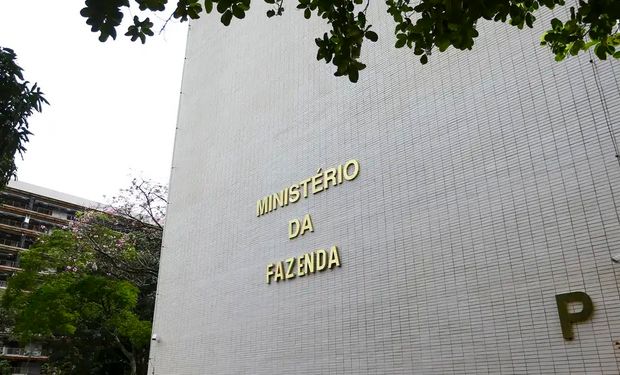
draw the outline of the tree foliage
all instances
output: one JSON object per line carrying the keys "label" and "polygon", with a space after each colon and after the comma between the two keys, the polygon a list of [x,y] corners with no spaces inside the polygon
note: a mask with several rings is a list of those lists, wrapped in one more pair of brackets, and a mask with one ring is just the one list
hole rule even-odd
{"label": "tree foliage", "polygon": [[[113,199],[114,205],[103,211],[89,211],[81,214],[68,228],[57,230],[39,239],[21,258],[22,271],[11,277],[2,302],[15,318],[13,333],[23,342],[43,340],[48,342],[52,352],[51,360],[46,371],[56,374],[138,374],[144,374],[147,368],[151,325],[154,305],[164,212],[162,208],[168,192],[165,187],[142,180],[135,180],[121,196]],[[140,222],[135,219],[142,218],[150,222]]]}
{"label": "tree foliage", "polygon": [[[138,300],[139,289],[126,280],[117,280],[88,270],[87,265],[93,261],[93,254],[81,254],[75,258],[71,253],[78,251],[79,241],[71,232],[59,230],[37,243],[32,250],[24,254],[22,262],[23,271],[12,277],[4,297],[4,303],[15,311],[16,321],[13,333],[25,342],[36,340],[50,340],[56,344],[63,342],[70,345],[77,342],[99,343],[101,350],[110,345],[127,354],[125,359],[131,363],[133,354],[148,345],[150,321],[141,319],[135,311]],[[87,358],[81,352],[79,357],[73,356],[74,364],[72,373],[80,373],[79,368],[87,368],[94,358]]]}
{"label": "tree foliage", "polygon": [[0,360],[0,375],[11,375],[12,373],[12,368],[9,362],[5,360]]}
{"label": "tree foliage", "polygon": [[[426,64],[433,50],[444,51],[451,46],[460,50],[472,49],[475,40],[479,34],[477,26],[482,19],[508,23],[521,29],[525,26],[532,28],[536,19],[535,12],[542,7],[552,9],[558,6],[565,6],[565,0],[394,0],[386,0],[388,14],[395,22],[395,48],[409,47],[418,56],[422,64]],[[244,19],[252,0],[179,0],[172,7],[168,7],[168,0],[86,0],[81,13],[93,32],[98,32],[100,41],[106,41],[110,36],[115,40],[126,10],[137,7],[131,11],[135,15],[125,34],[133,41],[139,40],[144,44],[147,37],[153,35],[153,22],[145,15],[149,12],[170,12],[170,17],[185,21],[199,18],[203,12],[210,13],[215,9],[220,15],[220,21],[228,27],[233,18]],[[366,14],[370,0],[298,0],[297,8],[303,12],[306,19],[316,16],[324,19],[330,30],[314,40],[318,48],[317,59],[336,66],[335,76],[347,76],[353,83],[358,80],[360,70],[366,68],[360,59],[363,42],[367,40],[373,42],[378,41],[378,35],[374,32]],[[564,20],[554,18],[551,22],[551,28],[541,37],[541,44],[549,47],[559,61],[571,55],[593,48],[597,57],[604,60],[611,56],[620,59],[620,51],[615,50],[620,44],[620,0],[580,0],[569,8],[570,16]],[[263,0],[272,7],[265,13],[269,17],[284,15],[284,0]]]}
{"label": "tree foliage", "polygon": [[18,152],[21,156],[26,150],[25,145],[28,141],[31,134],[29,130],[28,118],[36,111],[40,112],[44,103],[48,103],[36,83],[32,85],[24,80],[22,68],[17,65],[16,61],[17,57],[12,49],[0,47],[0,188],[4,187],[16,173],[15,156]]}

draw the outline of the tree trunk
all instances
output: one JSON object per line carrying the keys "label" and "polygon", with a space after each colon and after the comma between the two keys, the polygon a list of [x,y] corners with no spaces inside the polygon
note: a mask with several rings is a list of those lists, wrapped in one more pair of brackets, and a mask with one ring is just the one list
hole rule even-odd
{"label": "tree trunk", "polygon": [[137,365],[136,367],[135,355],[134,357],[132,353],[130,360],[131,371],[131,375],[136,375],[137,371],[136,370]]}
{"label": "tree trunk", "polygon": [[137,373],[137,369],[135,357],[131,351],[127,350],[118,337],[119,336],[113,335],[118,345],[122,352],[129,361],[130,363],[130,375],[136,375]]}

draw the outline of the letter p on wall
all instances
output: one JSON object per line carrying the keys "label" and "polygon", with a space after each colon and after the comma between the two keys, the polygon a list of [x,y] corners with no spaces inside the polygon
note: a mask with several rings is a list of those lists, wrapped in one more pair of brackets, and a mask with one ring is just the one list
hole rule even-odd
{"label": "letter p on wall", "polygon": [[[574,338],[572,325],[575,323],[586,321],[592,316],[594,308],[591,298],[584,292],[570,292],[556,295],[556,300],[563,337],[567,340],[571,340]],[[578,303],[582,305],[581,311],[575,312],[569,312],[568,306],[572,303]]]}

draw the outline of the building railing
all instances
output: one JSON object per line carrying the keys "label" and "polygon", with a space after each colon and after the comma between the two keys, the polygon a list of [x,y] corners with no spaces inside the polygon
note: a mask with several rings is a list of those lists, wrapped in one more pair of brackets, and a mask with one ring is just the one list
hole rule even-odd
{"label": "building railing", "polygon": [[38,224],[28,224],[20,221],[4,218],[0,218],[0,224],[3,224],[11,226],[17,228],[30,230],[42,233],[46,233],[48,231],[48,227],[44,225]]}
{"label": "building railing", "polygon": [[34,211],[47,215],[51,216],[53,213],[54,212],[50,209],[41,207],[37,207],[39,208],[35,208]]}
{"label": "building railing", "polygon": [[22,222],[24,221],[20,221],[4,218],[0,218],[0,224],[4,224],[12,226],[21,228],[24,223]]}
{"label": "building railing", "polygon": [[5,260],[0,259],[0,266],[6,266],[16,268],[18,268],[18,266],[17,262],[13,261]]}
{"label": "building railing", "polygon": [[[0,201],[0,211],[5,211],[14,213],[23,216],[29,216],[36,221],[40,221],[51,225],[45,224],[47,226],[59,226],[66,225],[70,220],[74,219],[71,211],[67,211],[65,214],[55,215],[53,208],[41,207],[25,208],[12,206]],[[36,226],[27,226],[25,222],[24,225],[17,225],[11,222],[9,225],[30,229],[41,232],[46,230],[42,230]]]}
{"label": "building railing", "polygon": [[0,355],[9,356],[24,356],[37,357],[46,356],[42,349],[34,349],[28,350],[24,348],[2,347],[0,350]]}
{"label": "building railing", "polygon": [[44,225],[41,225],[31,224],[27,226],[28,229],[43,233],[45,233],[48,231],[48,227]]}
{"label": "building railing", "polygon": [[0,239],[0,245],[4,245],[14,247],[20,247],[21,249],[20,243],[17,241],[5,239]]}
{"label": "building railing", "polygon": [[16,207],[23,208],[27,209],[28,205],[26,203],[18,201],[12,200],[0,200],[0,203],[2,203],[6,204],[10,206]]}

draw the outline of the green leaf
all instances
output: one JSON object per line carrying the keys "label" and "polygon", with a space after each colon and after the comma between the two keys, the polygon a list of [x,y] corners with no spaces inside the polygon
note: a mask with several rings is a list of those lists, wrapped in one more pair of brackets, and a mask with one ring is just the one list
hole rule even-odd
{"label": "green leaf", "polygon": [[378,36],[374,31],[368,30],[367,32],[366,30],[365,37],[368,39],[373,42],[375,42],[378,40]]}
{"label": "green leaf", "polygon": [[563,27],[563,23],[558,19],[557,18],[553,18],[551,21],[552,28],[555,30],[558,30],[562,28]]}
{"label": "green leaf", "polygon": [[212,12],[213,8],[213,0],[205,0],[205,9],[208,14]]}
{"label": "green leaf", "polygon": [[221,17],[221,21],[225,26],[229,26],[232,19],[233,14],[230,10],[226,10],[222,15]]}
{"label": "green leaf", "polygon": [[350,82],[355,83],[357,82],[359,78],[359,74],[358,70],[354,69],[350,69],[348,75]]}
{"label": "green leaf", "polygon": [[525,21],[528,27],[531,28],[533,27],[534,22],[536,18],[536,17],[532,15],[534,14],[528,13],[525,18]]}
{"label": "green leaf", "polygon": [[235,4],[234,6],[233,4],[232,11],[234,16],[239,19],[243,19],[245,16],[245,12],[242,8]]}
{"label": "green leaf", "polygon": [[599,43],[594,49],[595,55],[601,60],[606,60],[607,56],[607,50],[605,46]]}
{"label": "green leaf", "polygon": [[569,44],[568,48],[569,52],[572,56],[576,56],[579,52],[584,47],[585,43],[584,41],[580,39],[570,44]]}
{"label": "green leaf", "polygon": [[217,9],[218,13],[223,14],[228,8],[228,6],[225,1],[218,1],[216,9]]}

